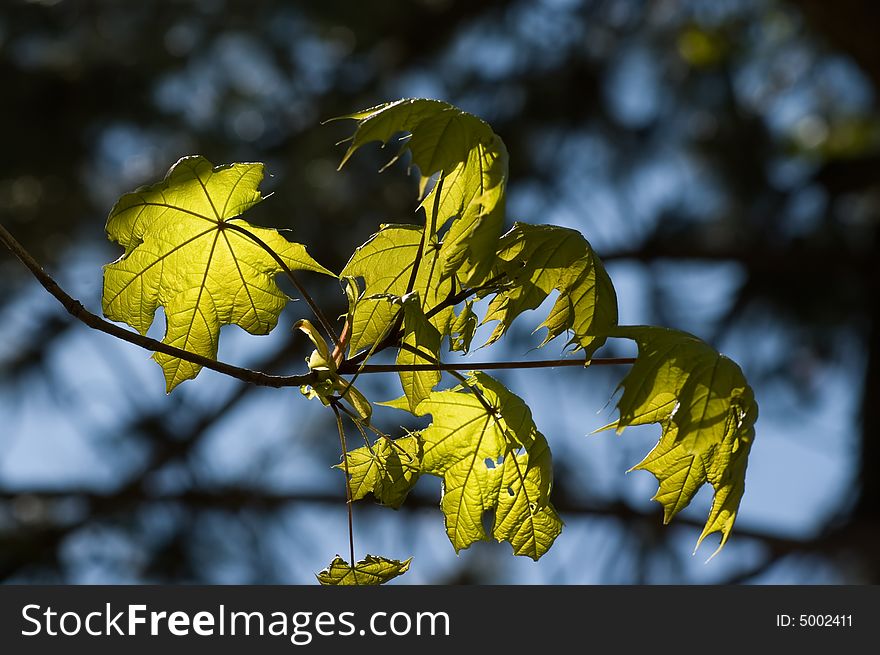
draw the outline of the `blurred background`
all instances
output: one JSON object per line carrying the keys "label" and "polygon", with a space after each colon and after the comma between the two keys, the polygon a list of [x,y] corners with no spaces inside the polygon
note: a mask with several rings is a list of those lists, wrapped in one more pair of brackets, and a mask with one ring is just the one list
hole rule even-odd
{"label": "blurred background", "polygon": [[[508,219],[562,225],[582,231],[605,261],[617,288],[623,324],[655,323],[695,332],[740,363],[754,387],[761,410],[737,526],[725,550],[706,564],[716,538],[692,555],[711,497],[709,487],[669,526],[663,527],[650,473],[624,473],[657,442],[658,426],[588,436],[613,418],[612,394],[626,369],[521,371],[498,376],[529,404],[554,453],[556,503],[567,525],[552,550],[538,563],[512,556],[508,544],[480,543],[456,556],[444,533],[437,480],[424,478],[399,512],[364,501],[355,504],[356,552],[415,559],[400,583],[604,584],[678,583],[859,584],[880,582],[880,295],[876,270],[880,212],[879,3],[855,0],[657,0],[459,0],[276,2],[5,2],[0,10],[0,74],[4,156],[0,160],[0,220],[71,294],[99,313],[102,265],[120,254],[104,237],[105,217],[118,195],[160,178],[181,155],[200,153],[214,162],[264,161],[273,176],[263,187],[275,194],[249,214],[254,223],[289,228],[322,264],[336,271],[381,222],[415,222],[416,186],[403,161],[379,174],[390,153],[372,145],[336,173],[351,124],[320,121],[402,96],[444,98],[490,121],[511,152]],[[253,388],[207,370],[166,397],[160,369],[144,351],[76,323],[5,250],[0,253],[0,579],[9,582],[118,583],[306,583],[347,545],[344,487],[333,415],[296,391]],[[291,302],[272,336],[251,338],[236,327],[224,327],[220,359],[272,372],[301,372],[310,346],[288,328],[307,308]],[[533,352],[549,304],[520,318],[502,346],[470,354],[481,360],[560,356],[561,342]],[[333,279],[305,280],[333,316],[344,312],[344,297]],[[400,395],[395,376],[371,376],[361,388],[377,401]],[[398,435],[405,415],[387,410],[377,420]],[[629,354],[626,344],[610,344],[600,355]],[[161,312],[151,334],[162,336]]]}

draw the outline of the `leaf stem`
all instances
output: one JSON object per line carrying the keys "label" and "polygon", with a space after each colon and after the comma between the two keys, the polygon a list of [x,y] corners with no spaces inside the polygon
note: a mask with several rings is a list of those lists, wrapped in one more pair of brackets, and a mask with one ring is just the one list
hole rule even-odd
{"label": "leaf stem", "polygon": [[315,316],[333,342],[336,347],[342,349],[343,345],[332,324],[283,259],[265,242],[247,229],[229,221],[225,221],[220,224],[226,229],[230,229],[246,236],[268,253],[278,264],[313,312]]}
{"label": "leaf stem", "polygon": [[354,567],[356,562],[354,549],[352,496],[347,447],[341,415],[336,402],[330,404],[336,418],[337,425],[342,452],[343,465],[345,476],[346,499],[348,520],[348,529],[350,556],[350,560],[352,568]]}
{"label": "leaf stem", "polygon": [[374,434],[378,438],[384,439],[389,441],[393,441],[389,435],[376,428],[369,420],[365,420],[340,403],[336,407],[348,416],[356,426],[364,427]]}
{"label": "leaf stem", "polygon": [[425,317],[429,319],[448,307],[452,307],[468,298],[472,295],[484,290],[496,288],[498,284],[506,275],[506,273],[502,273],[492,278],[485,283],[476,287],[463,289],[457,293],[449,297],[425,313]]}

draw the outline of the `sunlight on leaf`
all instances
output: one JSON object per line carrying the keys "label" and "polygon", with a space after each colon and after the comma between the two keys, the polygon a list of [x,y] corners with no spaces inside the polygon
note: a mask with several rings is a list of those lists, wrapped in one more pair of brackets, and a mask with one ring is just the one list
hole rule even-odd
{"label": "sunlight on leaf", "polygon": [[502,237],[499,250],[499,269],[505,272],[510,282],[498,292],[489,305],[484,322],[495,320],[499,322],[486,344],[493,343],[504,334],[515,318],[525,311],[537,308],[554,289],[559,291],[559,295],[547,318],[540,326],[549,330],[541,346],[566,331],[572,331],[571,343],[585,350],[588,358],[605,342],[606,335],[617,323],[617,299],[612,283],[601,262],[583,236],[574,230],[548,225],[532,225],[516,223],[512,229]]}
{"label": "sunlight on leaf", "polygon": [[[426,99],[403,99],[342,117],[357,120],[358,125],[340,167],[364,144],[375,141],[388,143],[395,134],[407,133],[392,161],[408,150],[421,175],[420,189],[426,189],[431,177],[439,173],[443,184],[436,184],[421,204],[426,210],[428,235],[436,235],[447,222],[453,221],[443,240],[442,255],[444,277],[456,274],[463,283],[476,284],[483,280],[491,268],[496,244],[503,228],[505,188],[508,174],[508,154],[503,142],[484,121],[445,102]],[[440,198],[435,197],[440,189]]]}
{"label": "sunlight on leaf", "polygon": [[659,327],[625,327],[614,331],[613,336],[632,339],[638,343],[639,355],[631,370],[621,383],[623,391],[618,403],[620,419],[608,427],[621,432],[626,426],[653,423],[662,425],[662,435],[656,446],[634,469],[648,470],[659,480],[659,488],[654,498],[664,507],[664,522],[668,523],[676,514],[687,506],[701,486],[708,482],[715,492],[708,518],[697,545],[709,534],[721,532],[721,539],[716,554],[729,538],[743,493],[748,456],[755,434],[754,425],[759,412],[753,393],[738,365],[695,337],[686,333]]}
{"label": "sunlight on leaf", "polygon": [[469,352],[470,347],[478,325],[478,319],[473,309],[473,301],[467,301],[450,325],[449,332],[450,339],[449,348],[452,351],[459,351],[465,354]]}
{"label": "sunlight on leaf", "polygon": [[[226,226],[233,222],[269,245],[290,270],[305,270],[334,275],[309,257],[304,246],[288,241],[276,230],[253,227],[238,216],[262,200],[258,187],[264,175],[261,163],[241,163],[215,167],[201,156],[181,158],[170,170],[163,181],[122,196],[111,211],[106,226],[108,238],[126,248],[120,259],[104,267],[103,310],[108,319],[125,322],[142,334],[146,334],[160,305],[165,308],[166,330],[163,343],[216,359],[221,325],[236,324],[253,334],[266,334],[274,328],[288,299],[273,280],[284,268],[251,238]],[[157,352],[153,357],[163,367],[167,391],[198,374],[201,366]]]}
{"label": "sunlight on leaf", "polygon": [[[440,333],[429,321],[420,307],[417,294],[413,293],[402,300],[404,315],[403,323],[404,337],[395,363],[401,366],[438,364],[442,337]],[[409,402],[410,411],[414,412],[421,401],[427,398],[441,379],[441,371],[408,371],[400,370],[399,375],[404,393]]]}
{"label": "sunlight on leaf", "polygon": [[[443,481],[441,508],[445,515],[447,534],[456,551],[467,548],[474,542],[488,538],[483,526],[484,513],[494,511],[491,534],[496,540],[510,542],[516,555],[525,555],[537,560],[547,551],[561,531],[563,524],[549,500],[552,483],[552,460],[545,438],[537,429],[526,404],[497,381],[483,373],[474,373],[468,383],[492,410],[487,409],[474,392],[461,387],[451,390],[433,392],[417,409],[417,415],[431,414],[433,421],[421,434],[423,442],[422,473],[441,477]],[[395,401],[385,405],[407,408],[405,402]]]}
{"label": "sunlight on leaf", "polygon": [[328,567],[320,572],[316,576],[320,584],[332,586],[345,586],[378,585],[383,584],[394,578],[404,574],[409,568],[412,558],[402,561],[389,559],[377,556],[369,555],[352,566],[338,555]]}
{"label": "sunlight on leaf", "polygon": [[[395,440],[379,439],[373,444],[353,450],[348,453],[348,467],[352,500],[358,500],[370,493],[382,504],[396,509],[400,507],[420,476],[423,450],[423,443],[420,433],[416,432]],[[344,462],[335,466],[344,471]]]}
{"label": "sunlight on leaf", "polygon": [[[388,296],[403,296],[406,292],[422,236],[422,228],[417,225],[385,225],[363,245],[357,249],[341,273],[343,277],[363,278],[365,287],[351,314],[351,327],[350,350],[352,354],[363,348],[368,348],[385,335],[397,317],[400,307],[388,302]],[[413,288],[420,298],[422,310],[427,311],[440,304],[449,294],[452,287],[451,280],[441,280],[437,248],[429,244],[423,255]],[[431,324],[442,333],[448,333],[448,325],[454,310],[448,308],[429,319]]]}

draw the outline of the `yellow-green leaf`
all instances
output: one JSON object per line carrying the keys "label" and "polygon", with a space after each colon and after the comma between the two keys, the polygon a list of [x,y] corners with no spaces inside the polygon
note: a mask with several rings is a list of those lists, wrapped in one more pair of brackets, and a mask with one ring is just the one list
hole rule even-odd
{"label": "yellow-green leaf", "polygon": [[447,174],[465,161],[477,143],[491,144],[497,137],[489,125],[477,117],[440,100],[409,98],[387,103],[339,118],[357,120],[358,124],[350,145],[340,164],[340,169],[361,146],[374,141],[388,143],[395,134],[408,133],[408,137],[402,139],[396,156],[406,150],[410,151],[413,163],[418,167],[423,179],[443,170]]}
{"label": "yellow-green leaf", "polygon": [[334,398],[338,397],[348,402],[360,418],[368,420],[372,413],[372,406],[369,400],[356,388],[348,381],[338,375],[336,362],[333,358],[326,342],[311,322],[305,319],[301,319],[295,323],[294,328],[304,333],[316,347],[306,361],[310,370],[318,374],[318,379],[311,384],[301,386],[300,391],[308,399],[318,398],[323,405],[330,406]]}
{"label": "yellow-green leaf", "polygon": [[370,555],[353,566],[337,555],[328,567],[320,572],[316,576],[320,584],[330,586],[339,585],[344,586],[377,585],[383,584],[396,577],[405,573],[409,568],[412,558],[402,561]]}
{"label": "yellow-green leaf", "polygon": [[615,331],[614,336],[629,338],[638,342],[639,355],[631,370],[621,383],[623,392],[618,403],[620,419],[609,427],[616,427],[619,432],[629,425],[659,423],[662,428],[661,438],[652,451],[634,468],[650,471],[659,480],[659,489],[654,498],[664,507],[664,522],[668,522],[680,511],[686,507],[703,484],[710,483],[715,491],[707,522],[697,544],[711,533],[721,532],[719,551],[729,538],[743,493],[748,456],[755,434],[754,425],[759,411],[753,393],[738,365],[697,338],[686,333],[659,327],[625,327]]}
{"label": "yellow-green leaf", "polygon": [[614,288],[600,260],[584,237],[578,231],[549,225],[533,225],[516,223],[512,229],[502,237],[499,250],[497,268],[507,274],[507,282],[490,303],[484,321],[499,320],[486,345],[491,344],[503,335],[515,318],[525,311],[537,308],[554,289],[559,291],[559,295],[547,318],[540,326],[549,330],[541,346],[566,331],[572,331],[571,342],[584,349],[588,357],[605,342],[606,335],[617,323],[617,301]]}
{"label": "yellow-green leaf", "polygon": [[[122,196],[110,213],[106,226],[108,237],[125,248],[125,254],[104,268],[103,311],[109,319],[124,322],[145,335],[159,306],[164,307],[166,319],[164,343],[215,359],[221,325],[236,324],[253,334],[266,334],[275,326],[288,298],[276,285],[273,278],[284,270],[277,261],[251,238],[229,227],[233,224],[243,228],[269,246],[290,270],[307,270],[334,275],[311,258],[301,244],[288,242],[278,231],[254,227],[238,217],[263,199],[258,189],[264,173],[261,163],[241,163],[215,167],[201,156],[184,157],[171,168],[163,181]],[[183,381],[197,376],[201,366],[158,352],[153,357],[163,368],[168,392]]]}
{"label": "yellow-green leaf", "polygon": [[478,323],[478,319],[473,309],[473,301],[467,301],[459,313],[451,323],[449,328],[450,334],[449,350],[453,351],[460,351],[465,354],[469,351]]}
{"label": "yellow-green leaf", "polygon": [[342,166],[358,148],[372,141],[388,142],[396,133],[408,133],[394,159],[408,149],[421,175],[420,188],[424,189],[432,175],[439,174],[439,181],[424,200],[429,235],[435,235],[448,221],[453,221],[443,241],[442,260],[444,277],[455,274],[465,283],[473,285],[484,279],[492,265],[496,242],[503,228],[505,187],[508,174],[508,155],[503,142],[484,121],[445,102],[426,99],[402,99],[343,117],[357,120],[358,124],[350,146],[343,159]]}
{"label": "yellow-green leaf", "polygon": [[552,460],[545,438],[537,429],[525,403],[488,375],[474,372],[466,387],[434,392],[418,406],[417,415],[432,415],[432,424],[422,432],[423,446],[422,472],[443,478],[441,508],[445,516],[447,534],[456,551],[466,548],[476,541],[489,538],[483,527],[484,513],[495,511],[490,535],[499,541],[509,541],[516,555],[525,555],[537,560],[549,549],[563,525],[549,499],[552,482]]}
{"label": "yellow-green leaf", "polygon": [[[358,500],[370,493],[382,504],[396,509],[400,507],[420,476],[423,445],[420,433],[410,433],[408,436],[393,440],[381,438],[369,447],[362,447],[348,452],[348,462],[349,484],[353,500]],[[336,468],[345,469],[344,463],[339,463]]]}
{"label": "yellow-green leaf", "polygon": [[[422,203],[433,233],[452,218],[452,223],[443,237],[441,255],[444,265],[444,277],[455,273],[462,284],[474,286],[484,281],[492,268],[497,241],[503,229],[505,217],[505,195],[508,170],[508,155],[503,143],[496,135],[490,142],[476,141],[466,160],[442,177],[442,185],[436,185]],[[436,196],[439,190],[441,195],[438,203]],[[438,211],[434,217],[435,203]]]}
{"label": "yellow-green leaf", "polygon": [[[414,225],[385,225],[363,245],[358,248],[343,270],[341,276],[363,278],[365,287],[351,314],[351,327],[350,348],[352,354],[363,348],[368,348],[385,335],[397,318],[400,307],[389,302],[388,296],[403,296],[406,292],[422,237],[422,228]],[[412,291],[417,292],[423,311],[428,311],[441,303],[448,296],[452,286],[451,280],[442,280],[436,242],[429,242],[423,253]],[[453,309],[447,308],[431,318],[430,322],[442,333],[446,333]]]}
{"label": "yellow-green leaf", "polygon": [[[418,294],[411,294],[402,300],[404,316],[403,320],[404,334],[396,362],[399,366],[426,365],[438,364],[442,337],[439,331],[429,322],[419,304]],[[400,370],[399,375],[404,393],[409,403],[410,411],[414,412],[421,401],[427,398],[436,385],[440,382],[441,374],[440,370],[428,371],[412,371]]]}

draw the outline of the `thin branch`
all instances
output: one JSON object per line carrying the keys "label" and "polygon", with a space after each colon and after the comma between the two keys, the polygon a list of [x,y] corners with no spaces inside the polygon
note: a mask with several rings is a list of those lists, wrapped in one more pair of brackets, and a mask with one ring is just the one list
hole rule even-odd
{"label": "thin branch", "polygon": [[18,241],[0,223],[0,241],[26,266],[45,289],[62,304],[71,315],[90,327],[153,352],[160,352],[210,369],[252,384],[277,388],[316,383],[317,375],[313,373],[290,376],[277,376],[232,365],[175,347],[126,329],[103,319],[85,309],[82,303],[67,294]]}
{"label": "thin branch", "polygon": [[275,260],[308,305],[337,348],[343,348],[342,343],[332,324],[283,259],[267,244],[261,239],[246,229],[234,223],[227,221],[220,223],[220,225],[244,235],[263,249]]}
{"label": "thin branch", "polygon": [[[45,289],[62,304],[71,315],[93,329],[106,333],[150,351],[167,354],[252,384],[277,388],[315,384],[318,375],[312,372],[299,375],[279,376],[236,366],[177,348],[131,331],[103,319],[85,309],[83,305],[64,291],[30,254],[4,227],[0,224],[0,241],[26,266]],[[458,371],[481,370],[519,369],[584,366],[585,361],[573,359],[502,362],[476,362],[460,364],[369,365],[360,363],[357,358],[344,361],[339,368],[339,374],[364,373],[380,373],[410,371]],[[634,363],[634,358],[596,358],[589,361],[590,365],[625,365]]]}
{"label": "thin branch", "polygon": [[[570,359],[500,362],[475,362],[460,364],[373,365],[363,364],[357,367],[361,373],[381,373],[411,371],[460,371],[483,370],[530,369],[561,367],[577,367],[612,365],[629,365],[635,363],[635,358],[595,358],[591,360],[582,360]],[[340,374],[348,373],[348,362],[344,362],[339,369]]]}
{"label": "thin branch", "polygon": [[356,562],[355,558],[353,528],[353,496],[351,488],[351,481],[349,469],[348,452],[341,415],[337,403],[332,403],[331,407],[335,415],[340,441],[345,478],[346,502],[347,507],[348,531],[351,567],[354,567]]}
{"label": "thin branch", "polygon": [[346,359],[337,367],[340,372],[352,373],[356,372],[361,364],[374,354],[382,351],[389,347],[398,345],[403,336],[402,330],[398,329],[395,331],[389,331],[388,335],[376,343],[369,349],[363,350],[350,359]]}

